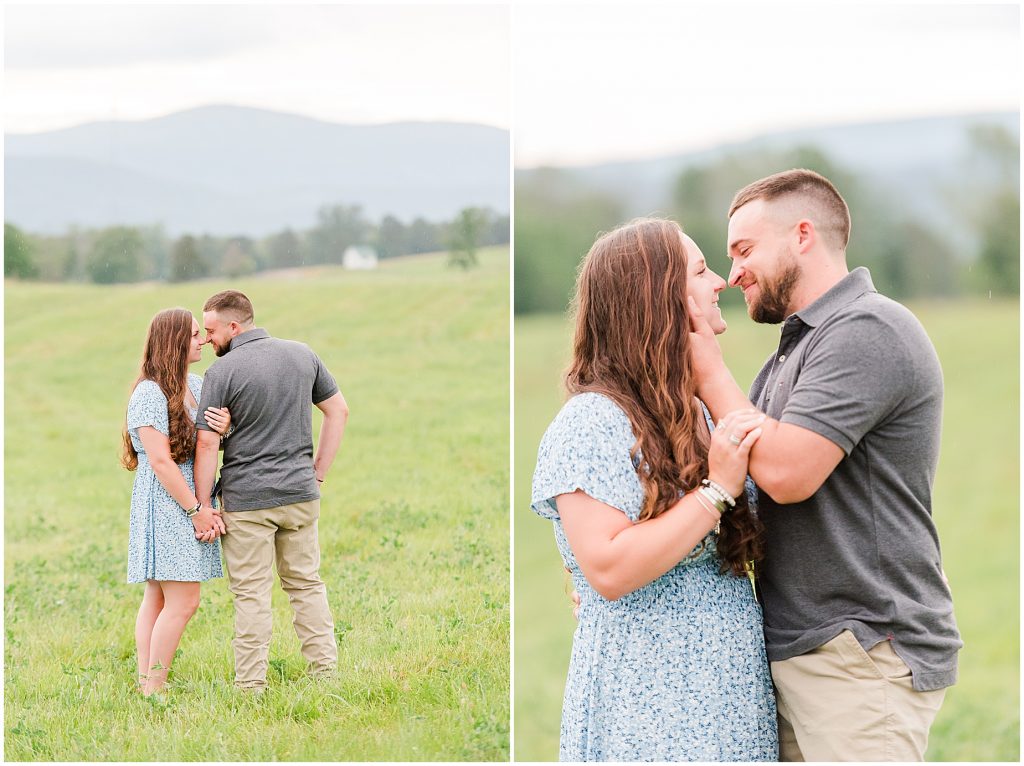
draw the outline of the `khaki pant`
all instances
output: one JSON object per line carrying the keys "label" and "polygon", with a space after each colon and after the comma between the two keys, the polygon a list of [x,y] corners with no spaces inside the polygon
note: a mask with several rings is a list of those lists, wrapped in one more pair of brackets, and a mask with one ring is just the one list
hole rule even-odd
{"label": "khaki pant", "polygon": [[294,614],[293,623],[304,655],[313,673],[331,672],[337,664],[337,649],[332,618],[327,601],[326,588],[319,576],[320,555],[317,530],[320,500],[265,509],[225,513],[229,532],[220,539],[235,609],[235,684],[244,687],[262,687],[266,685],[269,647],[272,633],[271,594],[275,561],[282,588],[288,596]]}
{"label": "khaki pant", "polygon": [[893,650],[889,641],[883,641],[868,652],[861,647],[852,632],[848,631],[809,653],[770,664],[777,697],[781,761],[923,761],[929,730],[944,698],[945,689],[920,693],[912,689],[911,672]]}

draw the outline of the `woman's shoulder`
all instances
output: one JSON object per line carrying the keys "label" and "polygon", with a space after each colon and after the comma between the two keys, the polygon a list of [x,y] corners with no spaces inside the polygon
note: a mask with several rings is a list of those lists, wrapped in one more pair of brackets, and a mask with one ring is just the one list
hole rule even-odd
{"label": "woman's shoulder", "polygon": [[631,424],[627,415],[623,408],[607,395],[595,392],[583,392],[572,396],[565,402],[551,426],[568,426],[576,428],[585,427],[589,430],[593,429],[617,432],[631,431]]}
{"label": "woman's shoulder", "polygon": [[572,396],[563,406],[546,431],[539,446],[532,491],[532,508],[546,518],[558,518],[552,497],[581,489],[595,499],[622,510],[635,519],[642,501],[642,493],[632,461],[631,450],[636,441],[626,412],[608,396],[594,392],[586,392]]}
{"label": "woman's shoulder", "polygon": [[188,373],[187,377],[189,388],[193,390],[193,392],[200,391],[202,387],[203,377],[194,373]]}
{"label": "woman's shoulder", "polygon": [[133,390],[131,398],[132,401],[145,401],[155,399],[166,400],[166,396],[158,384],[154,381],[150,379],[143,379],[138,382]]}
{"label": "woman's shoulder", "polygon": [[600,444],[600,450],[630,449],[635,441],[630,421],[624,410],[607,395],[594,392],[584,392],[572,396],[565,403],[547,428],[541,442],[541,452],[559,453],[565,450],[595,450]]}

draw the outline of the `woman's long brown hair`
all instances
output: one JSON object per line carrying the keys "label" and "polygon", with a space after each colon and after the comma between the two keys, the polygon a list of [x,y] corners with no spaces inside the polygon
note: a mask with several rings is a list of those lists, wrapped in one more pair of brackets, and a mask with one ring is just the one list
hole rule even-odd
{"label": "woman's long brown hair", "polygon": [[[689,321],[686,296],[687,256],[680,227],[672,220],[638,219],[599,237],[580,266],[573,306],[576,324],[572,362],[564,377],[567,393],[598,392],[614,400],[627,414],[637,440],[631,451],[646,496],[639,520],[655,518],[677,502],[681,491],[693,491],[708,474],[709,433],[699,401],[690,358]],[[717,546],[723,572],[745,573],[750,562],[761,558],[761,524],[750,512],[745,497],[737,497],[737,507],[723,515]]]}
{"label": "woman's long brown hair", "polygon": [[[147,379],[155,382],[167,397],[170,452],[175,463],[184,463],[193,455],[196,431],[195,426],[185,408],[184,399],[187,382],[188,360],[193,318],[190,312],[181,308],[165,309],[155,315],[150,323],[144,348],[140,373],[132,387],[133,391],[140,382]],[[126,423],[123,433],[122,465],[131,472],[137,469],[138,455],[129,436]]]}

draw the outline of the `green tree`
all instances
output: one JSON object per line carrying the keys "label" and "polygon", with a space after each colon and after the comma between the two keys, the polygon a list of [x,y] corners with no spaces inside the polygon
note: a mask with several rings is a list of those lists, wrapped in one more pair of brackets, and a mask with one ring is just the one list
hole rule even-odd
{"label": "green tree", "polygon": [[460,211],[452,223],[449,238],[449,250],[448,265],[466,270],[478,265],[477,250],[480,244],[480,239],[487,224],[486,216],[480,208],[468,207]]}
{"label": "green tree", "polygon": [[408,241],[408,233],[406,228],[398,218],[387,214],[381,221],[377,229],[376,248],[380,258],[388,258],[406,254],[410,252]]}
{"label": "green tree", "polygon": [[174,245],[171,256],[169,274],[169,282],[181,282],[200,278],[208,275],[208,267],[202,258],[195,238],[190,235],[184,235]]}
{"label": "green tree", "polygon": [[281,232],[271,236],[267,240],[266,245],[270,266],[277,268],[284,268],[302,266],[305,262],[305,256],[301,240],[289,227]]}
{"label": "green tree", "polygon": [[486,243],[495,245],[502,244],[508,244],[510,241],[511,227],[510,215],[495,215],[491,217]]}
{"label": "green tree", "polygon": [[361,206],[323,206],[318,212],[318,223],[309,233],[309,249],[312,263],[341,263],[343,254],[348,247],[365,243],[371,226],[363,215]]}
{"label": "green tree", "polygon": [[578,182],[571,172],[545,167],[517,179],[515,186],[515,245],[514,274],[515,284],[514,309],[516,314],[536,312],[564,312],[570,301],[578,265],[599,234],[623,222],[624,216],[623,206],[620,200],[607,194],[595,192]]}
{"label": "green tree", "polygon": [[92,281],[101,284],[106,284],[138,281],[141,270],[141,258],[144,248],[142,237],[136,229],[127,227],[111,227],[101,231],[97,237],[87,258],[86,269]]}
{"label": "green tree", "polygon": [[441,240],[439,227],[423,218],[418,216],[408,227],[407,234],[408,252],[416,254],[422,253],[435,252],[441,248]]}
{"label": "green tree", "polygon": [[982,239],[978,257],[978,265],[982,284],[995,295],[1019,295],[1020,263],[1020,196],[1016,188],[1005,187],[993,193],[989,201],[989,207],[982,221]]}
{"label": "green tree", "polygon": [[4,251],[4,271],[5,277],[13,277],[21,279],[31,279],[38,276],[38,269],[33,261],[33,247],[25,234],[14,225],[5,222]]}
{"label": "green tree", "polygon": [[975,283],[984,291],[999,295],[1019,295],[1020,253],[1020,152],[1019,139],[1003,127],[986,125],[972,127],[970,134],[973,162],[979,173],[991,180],[989,192],[975,196],[974,224],[980,236]]}
{"label": "green tree", "polygon": [[257,270],[258,264],[253,254],[251,241],[243,237],[231,239],[228,244],[222,260],[222,271],[226,277],[236,278],[253,273]]}

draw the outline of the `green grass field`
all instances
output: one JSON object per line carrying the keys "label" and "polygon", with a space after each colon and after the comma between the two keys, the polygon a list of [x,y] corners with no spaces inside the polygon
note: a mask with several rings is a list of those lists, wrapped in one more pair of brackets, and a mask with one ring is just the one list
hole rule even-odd
{"label": "green grass field", "polygon": [[[954,594],[956,614],[965,645],[960,655],[960,682],[950,689],[932,732],[927,758],[934,761],[1019,761],[1019,379],[1019,316],[1016,302],[927,302],[910,306],[928,329],[943,365],[946,390],[942,455],[935,488],[934,515],[940,533],[945,567]],[[574,626],[566,590],[567,582],[549,525],[529,510],[530,484],[540,437],[561,404],[560,374],[568,359],[570,330],[562,317],[517,317],[515,333],[515,467],[514,506],[515,556],[515,760],[557,760],[562,693]],[[742,312],[727,315],[730,330],[721,338],[726,358],[739,384],[745,388],[779,339],[777,328],[752,324]]]}
{"label": "green grass field", "polygon": [[[5,598],[5,755],[7,760],[237,760],[507,760],[509,752],[509,385],[509,261],[506,247],[482,251],[480,268],[465,273],[446,269],[442,255],[386,262],[374,273],[354,273],[328,268],[244,280],[108,287],[6,283]],[[199,315],[206,297],[228,286],[243,290],[255,302],[257,324],[279,337],[303,340],[318,352],[342,388],[352,410],[341,452],[324,486],[320,527],[322,561],[340,649],[339,680],[321,684],[307,681],[287,601],[276,587],[269,693],[255,700],[232,689],[232,604],[224,579],[204,584],[202,605],[183,637],[166,703],[148,701],[135,692],[134,621],[143,586],[125,584],[131,474],[118,467],[120,433],[149,318],[160,309],[180,305]],[[204,360],[191,369],[200,373],[213,361],[212,349],[204,348]]]}

